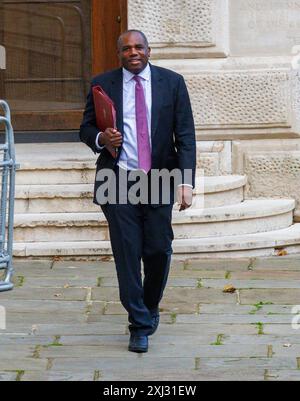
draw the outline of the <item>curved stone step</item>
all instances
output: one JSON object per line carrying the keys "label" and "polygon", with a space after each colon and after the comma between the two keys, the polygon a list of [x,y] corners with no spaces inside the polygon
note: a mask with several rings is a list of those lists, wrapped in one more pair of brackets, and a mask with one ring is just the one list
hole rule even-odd
{"label": "curved stone step", "polygon": [[[98,211],[100,208],[92,203],[93,191],[93,184],[56,184],[54,185],[49,183],[42,185],[16,185],[15,208],[16,213],[37,213],[66,212],[89,212]],[[202,208],[203,206],[207,208],[235,204],[243,201],[243,188],[247,180],[245,176],[221,176],[217,177],[204,177],[204,182],[202,177],[197,177],[195,191],[193,201],[193,209]],[[74,174],[71,170],[69,174]],[[203,190],[205,194],[203,199]]]}
{"label": "curved stone step", "polygon": [[[191,258],[222,258],[277,255],[278,249],[284,250],[288,253],[298,253],[300,250],[300,224],[295,224],[285,229],[272,231],[265,233],[260,233],[237,236],[229,236],[217,238],[206,238],[182,239],[174,240],[173,246],[174,258],[182,259]],[[65,257],[87,257],[112,256],[110,241],[72,241],[70,242],[48,242],[18,243],[14,244],[14,256],[19,257],[51,257],[59,255]]]}
{"label": "curved stone step", "polygon": [[[244,190],[243,189],[247,182],[247,177],[242,175],[229,175],[225,176],[219,176],[201,177],[197,176],[194,191],[193,208],[209,208],[222,206],[235,204],[241,202],[243,199]],[[203,199],[203,193],[205,194]]]}
{"label": "curved stone step", "polygon": [[[294,200],[287,199],[279,200],[249,200],[236,205],[200,210],[188,210],[184,212],[173,211],[173,223],[174,237],[178,239],[183,238],[193,238],[216,237],[227,235],[238,235],[282,229],[292,225],[292,214],[295,204]],[[93,241],[109,239],[107,224],[103,213],[40,213],[35,214],[15,214],[15,225],[14,238],[16,242],[53,241],[82,241],[89,240]]]}

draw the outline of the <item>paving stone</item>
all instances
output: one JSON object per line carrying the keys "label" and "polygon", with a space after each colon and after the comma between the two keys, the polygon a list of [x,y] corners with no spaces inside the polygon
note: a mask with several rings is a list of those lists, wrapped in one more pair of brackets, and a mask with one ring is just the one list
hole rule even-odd
{"label": "paving stone", "polygon": [[112,357],[95,358],[91,357],[73,358],[58,358],[53,360],[52,371],[62,371],[83,372],[99,370],[101,375],[105,372],[128,371],[128,364],[130,360],[130,371],[133,377],[141,373],[145,369],[163,373],[174,367],[177,371],[184,371],[187,369],[193,369],[195,365],[195,358],[176,358],[176,364],[174,364],[174,357],[160,358],[156,356],[150,355],[150,353],[145,354],[127,353],[125,358]]}
{"label": "paving stone", "polygon": [[81,314],[77,313],[47,313],[49,312],[43,313],[38,312],[34,313],[26,313],[22,312],[20,313],[9,313],[7,316],[7,325],[17,323],[21,323],[34,325],[41,324],[56,324],[61,323],[66,324],[83,323],[87,321],[87,316],[82,313]]}
{"label": "paving stone", "polygon": [[170,277],[167,284],[168,287],[193,287],[193,288],[197,287],[198,283],[198,280],[194,278],[190,278],[174,277]]}
{"label": "paving stone", "polygon": [[104,288],[98,287],[100,288],[93,288],[92,291],[92,300],[101,301],[119,301],[119,290],[118,288],[110,287],[102,287]]}
{"label": "paving stone", "polygon": [[13,323],[7,322],[5,330],[0,330],[0,334],[3,335],[23,335],[25,336],[31,334],[32,330],[32,325],[27,323],[28,324],[22,323]]}
{"label": "paving stone", "polygon": [[170,278],[175,277],[186,277],[200,279],[209,278],[213,279],[222,278],[220,279],[225,278],[225,276],[227,272],[223,270],[178,270],[174,271],[170,270],[169,276]]}
{"label": "paving stone", "polygon": [[24,375],[22,376],[21,381],[29,382],[50,381],[70,381],[74,382],[83,381],[93,381],[94,376],[94,372],[92,371],[84,373],[76,372],[78,373],[68,372],[34,372],[26,371]]}
{"label": "paving stone", "polygon": [[44,359],[26,358],[20,355],[16,355],[12,356],[6,355],[6,351],[3,356],[1,354],[0,363],[0,371],[24,371],[28,370],[35,371],[45,371],[48,364],[48,360]]}
{"label": "paving stone", "polygon": [[276,323],[283,324],[288,323],[292,320],[287,314],[281,315],[278,314],[274,315],[260,315],[258,316],[254,314],[240,315],[242,314],[211,314],[213,315],[205,314],[182,314],[177,316],[176,321],[178,323],[192,323],[196,324],[211,323],[217,322],[220,324],[254,324],[258,322],[265,323],[265,324],[272,323]]}
{"label": "paving stone", "polygon": [[81,345],[88,346],[97,346],[99,345],[106,346],[104,345],[111,346],[127,343],[126,342],[129,338],[127,334],[117,335],[107,335],[103,334],[99,335],[73,335],[69,335],[61,336],[59,340],[60,343],[67,346]]}
{"label": "paving stone", "polygon": [[176,260],[172,259],[171,262],[170,268],[172,271],[179,270],[177,271],[184,270],[186,262],[182,260]]}
{"label": "paving stone", "polygon": [[1,294],[0,299],[1,303],[2,299],[27,300],[55,300],[60,301],[65,300],[70,301],[75,300],[82,301],[86,299],[86,295],[87,293],[86,289],[82,288],[32,288],[29,290],[25,288],[16,288],[12,291],[6,292]]}
{"label": "paving stone", "polygon": [[239,280],[279,280],[277,281],[299,280],[300,275],[300,271],[284,271],[278,270],[272,271],[271,269],[269,269],[264,270],[257,270],[242,272],[234,272],[230,273],[230,279]]}
{"label": "paving stone", "polygon": [[55,261],[53,265],[53,269],[55,269],[70,268],[68,267],[75,268],[73,267],[88,269],[96,269],[100,268],[107,269],[115,269],[115,265],[114,262],[107,262],[99,260],[95,261],[87,260],[73,260],[75,261],[69,260],[62,260],[60,261]]}
{"label": "paving stone", "polygon": [[[119,324],[124,323],[124,324],[128,323],[128,318],[127,314],[121,315],[103,315],[95,313],[96,314],[89,314],[88,316],[87,323],[100,322],[114,323]],[[93,321],[92,318],[96,319],[98,320]]]}
{"label": "paving stone", "polygon": [[134,353],[129,353],[128,350],[128,337],[124,338],[123,342],[116,343],[110,346],[106,344],[105,345],[89,346],[91,345],[83,346],[85,345],[67,346],[57,346],[45,348],[41,348],[40,353],[40,358],[77,358],[87,358],[85,357],[96,358],[108,357],[115,358],[135,358]]}
{"label": "paving stone", "polygon": [[198,304],[193,303],[189,304],[187,304],[180,302],[174,303],[176,302],[171,302],[162,300],[160,304],[159,310],[161,315],[166,313],[177,314],[195,313],[197,312],[199,308]]}
{"label": "paving stone", "polygon": [[300,297],[300,288],[296,289],[291,289],[284,291],[281,289],[244,289],[240,290],[240,299],[242,304],[255,304],[259,302],[271,302],[274,304],[281,304],[298,305]]}
{"label": "paving stone", "polygon": [[121,334],[125,334],[127,325],[126,322],[117,322],[111,321],[109,322],[92,323],[80,324],[55,324],[57,325],[49,324],[39,324],[35,327],[35,331],[36,335],[68,335],[76,333],[78,335],[92,335],[96,334],[101,335],[108,334],[106,335]]}
{"label": "paving stone", "polygon": [[[119,369],[112,372],[102,371],[101,380],[110,381],[184,381],[186,382],[195,381],[260,381],[264,380],[264,369],[253,369],[251,370],[247,369],[230,371],[222,369],[213,369],[209,371],[205,369],[194,370],[186,370],[182,371],[175,368],[170,367],[167,371],[163,371],[154,369],[142,369],[142,371],[132,373],[127,371],[123,371]],[[191,384],[192,388],[193,384]]]}
{"label": "paving stone", "polygon": [[291,323],[289,324],[268,324],[264,325],[264,333],[267,334],[281,336],[289,336],[294,337],[294,336],[298,338],[299,336],[299,331],[293,329]]}
{"label": "paving stone", "polygon": [[265,380],[268,381],[300,381],[300,370],[298,369],[283,370],[269,369],[265,374]]}
{"label": "paving stone", "polygon": [[15,381],[17,376],[17,372],[0,372],[0,382]]}
{"label": "paving stone", "polygon": [[17,258],[13,258],[13,265],[15,269],[21,268],[22,270],[27,269],[42,269],[43,271],[46,269],[50,269],[53,264],[53,260],[52,259],[46,260],[41,260],[43,259],[38,260],[34,260],[26,259],[22,258],[21,260]]}
{"label": "paving stone", "polygon": [[0,332],[0,346],[7,345],[34,345],[32,346],[41,345],[45,345],[50,344],[53,340],[54,337],[48,336],[42,336],[28,335],[30,334],[25,335],[21,335],[1,334]]}
{"label": "paving stone", "polygon": [[172,302],[193,303],[217,303],[236,304],[236,298],[235,294],[223,293],[222,290],[201,288],[166,288],[164,295],[164,301]]}
{"label": "paving stone", "polygon": [[289,280],[291,281],[283,280],[280,281],[276,280],[269,280],[265,279],[255,280],[240,280],[232,279],[226,280],[204,279],[201,282],[202,286],[206,288],[216,288],[223,289],[225,285],[233,285],[237,289],[274,289],[278,288],[283,289],[300,289],[300,280]]}
{"label": "paving stone", "polygon": [[200,314],[200,315],[205,314],[247,314],[251,312],[254,308],[253,306],[247,305],[242,305],[234,304],[236,305],[226,304],[200,304],[199,308]]}
{"label": "paving stone", "polygon": [[247,324],[233,324],[235,325],[227,324],[220,324],[216,321],[214,325],[213,323],[207,324],[182,323],[168,324],[160,324],[158,330],[159,335],[213,335],[217,336],[219,334],[236,334],[240,335],[245,334],[257,334],[257,329],[255,325]]}
{"label": "paving stone", "polygon": [[86,271],[82,268],[59,270],[40,268],[26,268],[18,267],[20,268],[15,268],[15,272],[14,277],[18,276],[25,277],[25,282],[31,279],[62,279],[60,280],[77,279],[82,278],[83,281],[86,278],[94,278],[98,276],[98,272],[94,271]]}
{"label": "paving stone", "polygon": [[116,268],[114,263],[109,262],[92,262],[84,261],[82,262],[66,262],[54,263],[53,268],[53,272],[58,275],[76,274],[78,276],[83,278],[86,277],[116,277]]}
{"label": "paving stone", "polygon": [[91,314],[94,313],[99,313],[102,311],[103,314],[110,315],[115,315],[113,314],[120,315],[127,315],[127,311],[124,308],[120,302],[102,302],[94,301],[91,310]]}
{"label": "paving stone", "polygon": [[15,268],[15,275],[19,275],[31,278],[48,278],[71,279],[82,279],[82,281],[88,278],[93,278],[95,279],[99,276],[114,277],[116,274],[115,270],[105,268],[101,268],[101,265],[97,268],[85,268],[84,264],[77,267],[72,266],[56,269],[52,268],[48,268],[36,267],[38,268],[24,267],[20,266]]}
{"label": "paving stone", "polygon": [[258,334],[252,335],[232,335],[231,334],[222,336],[222,344],[256,344],[277,345],[281,347],[288,344],[294,345],[295,344],[300,344],[300,337],[293,336],[289,336],[263,335],[256,335]]}
{"label": "paving stone", "polygon": [[272,344],[272,350],[275,356],[284,357],[291,357],[300,358],[300,344],[291,344],[291,346],[290,347],[286,347],[283,345],[276,344]]}
{"label": "paving stone", "polygon": [[292,310],[292,306],[290,305],[262,305],[260,309],[254,313],[257,315],[264,314],[287,314],[291,316]]}
{"label": "paving stone", "polygon": [[213,369],[215,370],[220,368],[225,369],[229,372],[233,370],[242,369],[273,369],[293,369],[297,368],[296,363],[296,358],[284,357],[260,358],[233,358],[201,358],[199,362],[199,369],[204,369],[209,370]]}
{"label": "paving stone", "polygon": [[249,258],[239,259],[191,259],[186,261],[185,268],[187,270],[216,270],[221,271],[219,270],[230,271],[247,271],[251,261]]}
{"label": "paving stone", "polygon": [[[78,288],[83,287],[89,287],[96,286],[97,282],[96,276],[94,277],[49,277],[45,278],[37,277],[32,277],[28,278],[25,274],[25,279],[23,285],[22,283],[22,288],[29,288],[29,289],[33,288],[50,287],[55,288],[76,287]],[[15,282],[18,283],[18,279],[19,278],[15,277]]]}
{"label": "paving stone", "polygon": [[23,358],[32,358],[34,353],[35,347],[34,345],[22,344],[8,344],[4,346],[5,350],[5,355],[1,355],[1,357],[4,356],[4,358],[16,359]]}
{"label": "paving stone", "polygon": [[85,301],[67,301],[61,302],[46,300],[12,300],[1,300],[1,305],[5,307],[7,314],[15,312],[34,313],[38,310],[40,312],[46,313],[77,312],[82,312],[82,313],[86,311],[87,305]]}
{"label": "paving stone", "polygon": [[257,368],[252,369],[246,368],[242,369],[233,369],[229,371],[226,369],[214,369],[209,371],[206,369],[200,369],[191,373],[191,380],[208,381],[235,381],[233,382],[240,381],[264,381],[264,369],[255,369]]}
{"label": "paving stone", "polygon": [[300,269],[300,259],[299,255],[289,255],[280,257],[262,258],[258,258],[254,260],[252,264],[253,270],[267,269],[274,270],[289,270],[293,271],[294,270],[299,271]]}
{"label": "paving stone", "polygon": [[184,357],[193,356],[196,358],[203,358],[207,357],[214,358],[212,357],[219,358],[230,357],[234,358],[239,357],[263,357],[267,355],[267,349],[266,345],[262,345],[258,344],[254,345],[244,344],[224,345],[220,346],[216,345],[210,345],[186,344],[183,348],[181,344],[177,345],[161,344],[152,344],[152,342],[149,346],[149,351],[151,345],[151,353],[155,354],[160,357],[169,356],[173,356]]}
{"label": "paving stone", "polygon": [[[131,371],[131,370],[124,371],[120,369],[113,370],[107,371],[101,371],[101,381],[132,381],[136,382],[141,381],[145,381],[149,382],[156,381],[181,381],[190,380],[190,373],[193,371],[186,371],[182,374],[181,370],[175,368],[169,367],[167,371],[159,369],[144,369]],[[152,392],[155,393],[155,390]],[[186,378],[189,377],[189,379]]]}

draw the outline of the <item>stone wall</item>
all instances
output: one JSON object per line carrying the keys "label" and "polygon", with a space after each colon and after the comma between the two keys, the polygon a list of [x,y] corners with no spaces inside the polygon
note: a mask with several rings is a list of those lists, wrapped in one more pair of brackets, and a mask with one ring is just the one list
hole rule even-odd
{"label": "stone wall", "polygon": [[[299,181],[300,175],[300,95],[299,72],[296,68],[295,54],[300,53],[300,46],[292,51],[294,46],[300,45],[300,0],[168,0],[129,0],[129,27],[143,30],[148,37],[152,48],[152,63],[174,70],[184,75],[191,97],[197,131],[198,149],[198,167],[204,168],[207,175],[228,174],[248,174],[247,197],[292,197],[300,201]],[[295,217],[300,219],[300,207],[297,206]]]}

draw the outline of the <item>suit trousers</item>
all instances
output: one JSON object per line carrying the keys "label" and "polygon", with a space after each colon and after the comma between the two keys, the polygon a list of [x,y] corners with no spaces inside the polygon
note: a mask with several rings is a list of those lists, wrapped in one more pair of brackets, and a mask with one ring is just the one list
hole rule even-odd
{"label": "suit trousers", "polygon": [[[108,222],[111,242],[116,268],[119,286],[120,299],[122,304],[128,313],[129,327],[130,332],[139,335],[146,335],[150,333],[152,328],[152,317],[158,314],[158,309],[167,281],[171,261],[173,233],[171,222],[173,204],[154,207],[148,204],[110,204],[100,205]],[[144,267],[144,277],[142,277],[141,261]]]}

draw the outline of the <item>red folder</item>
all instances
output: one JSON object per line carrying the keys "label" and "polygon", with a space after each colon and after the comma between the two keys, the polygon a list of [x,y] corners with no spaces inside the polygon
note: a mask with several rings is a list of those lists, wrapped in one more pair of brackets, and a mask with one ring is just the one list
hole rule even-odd
{"label": "red folder", "polygon": [[[92,88],[95,109],[96,117],[96,121],[98,129],[103,132],[108,128],[116,128],[116,112],[113,101],[109,97],[99,85]],[[110,152],[115,159],[117,156],[117,148],[110,146],[106,145],[106,149]]]}

